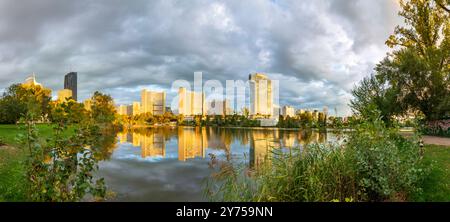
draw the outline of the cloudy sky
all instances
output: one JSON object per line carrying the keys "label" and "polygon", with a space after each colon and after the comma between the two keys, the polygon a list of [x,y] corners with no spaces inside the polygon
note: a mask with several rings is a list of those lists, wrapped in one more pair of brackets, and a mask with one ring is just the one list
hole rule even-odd
{"label": "cloudy sky", "polygon": [[262,72],[280,81],[280,103],[292,105],[298,108],[321,108],[327,105],[333,114],[335,106],[340,116],[349,113],[348,103],[351,98],[350,91],[355,83],[371,73],[375,64],[383,58],[389,49],[383,43],[402,20],[397,16],[398,6],[395,0],[379,0],[375,1],[359,0],[229,0],[225,1],[199,0],[133,0],[129,1],[115,0],[94,1],[82,0],[73,1],[51,0],[1,0],[0,5],[0,90],[14,83],[22,82],[32,72],[36,73],[38,81],[55,92],[63,88],[64,74],[71,70],[79,73],[79,99],[84,100],[97,90],[111,94],[119,104],[140,100],[139,91],[144,88],[159,90],[168,90],[168,102],[175,94],[169,91],[174,80],[183,79],[193,82],[194,71],[203,71],[203,80],[218,79],[225,84],[225,80],[247,80],[249,73]]}

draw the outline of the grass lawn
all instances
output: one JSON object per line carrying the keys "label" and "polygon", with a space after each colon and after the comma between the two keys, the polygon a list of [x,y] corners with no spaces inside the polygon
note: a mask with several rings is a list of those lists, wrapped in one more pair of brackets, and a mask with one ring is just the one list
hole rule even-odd
{"label": "grass lawn", "polygon": [[25,171],[23,162],[25,158],[25,153],[21,150],[11,147],[4,147],[0,149],[0,201],[26,201],[25,188]]}
{"label": "grass lawn", "polygon": [[425,145],[425,152],[424,161],[433,165],[433,168],[429,176],[423,183],[423,193],[414,198],[416,202],[417,201],[449,202],[450,202],[450,147],[441,146],[433,145]]}
{"label": "grass lawn", "polygon": [[[20,148],[20,142],[16,138],[19,133],[25,133],[16,125],[0,125],[0,140],[8,146],[0,146],[0,201],[26,201],[25,188],[25,171],[23,162],[25,159],[26,151]],[[52,126],[48,125],[42,124],[38,126],[39,135],[44,139],[50,137],[52,134]]]}
{"label": "grass lawn", "polygon": [[[19,144],[19,141],[16,140],[17,135],[20,133],[24,133],[24,131],[17,125],[0,125],[0,140],[7,144],[15,146]],[[38,130],[40,135],[43,137],[48,137],[52,135],[52,127],[51,125],[43,124],[39,124],[41,125],[37,125]]]}

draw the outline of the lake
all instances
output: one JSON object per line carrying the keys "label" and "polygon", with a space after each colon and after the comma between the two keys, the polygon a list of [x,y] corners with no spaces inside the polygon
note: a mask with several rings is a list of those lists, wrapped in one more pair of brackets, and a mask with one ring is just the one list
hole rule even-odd
{"label": "lake", "polygon": [[286,130],[257,128],[253,129],[198,127],[168,127],[166,128],[146,128],[130,130],[118,133],[116,138],[106,140],[112,145],[107,149],[104,160],[99,163],[98,175],[104,178],[109,189],[116,193],[113,201],[162,201],[167,202],[176,201],[191,202],[208,200],[203,195],[204,182],[214,170],[210,167],[211,155],[220,160],[244,164],[250,167],[257,166],[273,148],[290,149],[301,149],[304,145],[315,142],[322,143],[336,140],[336,136],[331,133],[327,133],[310,130]]}

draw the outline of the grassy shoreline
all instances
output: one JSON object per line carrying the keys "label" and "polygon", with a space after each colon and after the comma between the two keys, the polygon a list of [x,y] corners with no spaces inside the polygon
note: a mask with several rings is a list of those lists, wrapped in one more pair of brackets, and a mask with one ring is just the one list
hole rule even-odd
{"label": "grassy shoreline", "polygon": [[[7,145],[0,147],[0,201],[26,201],[25,172],[24,163],[26,156],[26,150],[20,148],[20,141],[17,140],[17,135],[25,132],[20,129],[19,125],[0,125],[0,140]],[[45,124],[39,124],[38,127],[39,132],[43,135],[43,139],[50,137],[52,134],[52,126]]]}
{"label": "grassy shoreline", "polygon": [[[0,125],[0,141],[6,145],[0,147],[0,202],[9,201],[15,202],[20,201],[26,201],[26,190],[24,162],[27,154],[27,150],[21,148],[20,141],[17,140],[17,136],[22,133],[25,133],[24,130],[20,129],[19,125]],[[49,124],[37,124],[37,128],[42,141],[44,141],[53,135],[53,126]],[[70,129],[65,133],[70,134]]]}
{"label": "grassy shoreline", "polygon": [[[19,129],[17,125],[0,125],[0,138],[7,146],[0,146],[0,202],[5,201],[26,201],[25,178],[23,166],[23,162],[26,156],[26,151],[19,148],[20,144],[15,138],[18,134],[24,132]],[[424,161],[433,164],[433,168],[429,177],[422,183],[423,192],[414,196],[413,201],[439,201],[450,202],[450,147],[433,145],[425,145],[425,152]],[[40,124],[38,128],[43,140],[52,136],[52,125]]]}

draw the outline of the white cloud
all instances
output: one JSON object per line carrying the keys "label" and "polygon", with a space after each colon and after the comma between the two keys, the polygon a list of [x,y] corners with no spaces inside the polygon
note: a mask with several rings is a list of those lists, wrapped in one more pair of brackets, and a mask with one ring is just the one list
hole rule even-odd
{"label": "white cloud", "polygon": [[179,79],[192,80],[194,71],[203,71],[205,79],[239,79],[246,80],[249,73],[254,71],[270,73],[273,77],[280,77],[282,103],[290,103],[298,107],[339,107],[342,113],[348,114],[350,109],[346,105],[351,97],[350,91],[354,84],[372,72],[374,65],[383,58],[388,49],[384,44],[388,36],[401,21],[397,16],[398,4],[392,0],[369,1],[363,0],[312,0],[306,1],[286,0],[270,1],[248,0],[212,1],[206,0],[184,1],[161,0],[149,1],[140,0],[125,2],[119,0],[97,1],[68,1],[52,0],[17,2],[10,0],[3,0],[0,7],[0,89],[14,82],[20,82],[31,72],[37,73],[39,81],[55,90],[61,89],[63,85],[63,75],[71,69],[79,72],[80,99],[87,98],[95,89],[109,92],[122,104],[139,98],[136,88],[153,85],[165,89],[170,88],[172,81]]}

